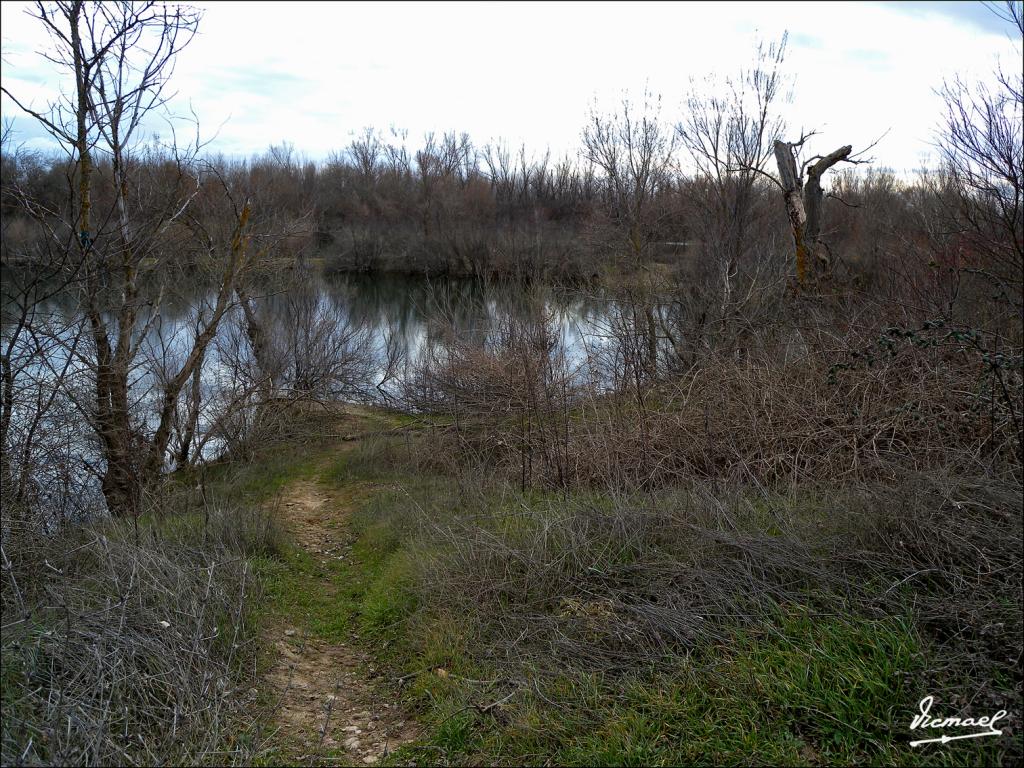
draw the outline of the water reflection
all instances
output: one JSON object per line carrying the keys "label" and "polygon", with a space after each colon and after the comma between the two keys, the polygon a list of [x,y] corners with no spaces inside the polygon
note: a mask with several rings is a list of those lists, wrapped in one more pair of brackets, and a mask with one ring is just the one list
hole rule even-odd
{"label": "water reflection", "polygon": [[[464,342],[484,344],[501,324],[511,319],[525,322],[545,314],[555,327],[561,345],[570,359],[583,359],[589,347],[602,342],[613,303],[598,293],[585,290],[472,279],[431,279],[398,275],[351,275],[315,278],[316,289],[353,325],[366,329],[372,339],[378,366],[385,364],[387,341],[398,345],[411,362],[432,344],[442,344],[454,337]],[[268,300],[283,299],[284,293]]]}
{"label": "water reflection", "polygon": [[[227,313],[199,373],[202,408],[198,418],[197,454],[212,458],[223,449],[226,425],[217,421],[231,404],[303,390],[320,397],[386,399],[400,391],[401,373],[394,370],[395,357],[401,358],[405,371],[413,369],[422,356],[454,341],[485,346],[509,320],[527,323],[544,317],[554,333],[559,355],[573,368],[592,373],[595,353],[607,344],[617,305],[598,292],[474,279],[433,279],[396,275],[356,275],[328,277],[298,269],[249,287],[256,314],[267,335],[269,354],[262,371],[254,358],[243,311],[236,305]],[[22,334],[11,358],[21,365],[8,445],[23,444],[41,394],[60,390],[32,439],[39,457],[39,488],[51,486],[58,474],[64,483],[82,483],[81,498],[97,503],[95,484],[84,477],[99,471],[89,412],[96,385],[89,361],[95,358],[77,287],[73,286],[37,302],[33,324],[37,334]],[[178,370],[194,343],[196,328],[206,324],[216,300],[216,291],[185,278],[146,288],[132,344],[138,349],[129,380],[137,424],[155,428],[156,402],[168,377]],[[17,327],[19,289],[28,276],[4,269],[3,324],[0,333],[5,349]],[[67,375],[57,388],[57,372],[67,369]],[[38,338],[48,338],[45,348],[38,346]],[[270,389],[258,389],[270,378]]]}

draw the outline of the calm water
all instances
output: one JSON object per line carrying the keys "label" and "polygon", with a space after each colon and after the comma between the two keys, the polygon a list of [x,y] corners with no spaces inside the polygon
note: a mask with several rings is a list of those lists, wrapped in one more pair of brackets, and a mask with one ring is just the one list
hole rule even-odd
{"label": "calm water", "polygon": [[[401,384],[423,354],[445,348],[454,338],[469,344],[487,344],[510,318],[531,322],[544,315],[549,320],[555,355],[562,355],[570,372],[605,386],[614,384],[603,368],[616,353],[609,334],[623,308],[594,291],[457,279],[433,279],[386,275],[327,277],[311,271],[268,280],[251,290],[262,324],[279,359],[284,360],[281,388],[287,390],[302,355],[339,359],[355,347],[364,364],[361,382],[341,381],[329,396],[388,399],[401,391]],[[39,332],[35,337],[23,335],[21,349],[15,349],[11,360],[27,362],[18,376],[10,443],[18,456],[41,394],[45,400],[67,362],[68,377],[33,436],[34,481],[40,489],[61,488],[53,496],[76,507],[53,513],[63,519],[102,508],[95,476],[98,453],[87,415],[93,396],[90,343],[79,304],[80,294],[73,289],[55,293],[41,304],[33,323]],[[193,344],[198,315],[209,312],[216,294],[185,279],[167,286],[158,301],[155,287],[145,299],[159,305],[159,312],[143,311],[135,335],[138,352],[131,376],[131,397],[139,424],[154,426],[155,400],[168,371],[176,371]],[[201,378],[202,404],[198,430],[210,436],[200,450],[211,459],[225,446],[214,427],[220,414],[236,406],[251,359],[241,309],[235,308],[226,316],[204,362]],[[5,350],[11,334],[12,301],[24,274],[3,270],[4,325],[0,334]],[[400,350],[403,363],[384,387],[378,388],[390,351]]]}
{"label": "calm water", "polygon": [[379,351],[386,338],[394,336],[412,359],[430,343],[441,342],[453,333],[462,339],[483,342],[509,318],[524,321],[535,320],[542,313],[548,317],[561,345],[571,359],[583,360],[591,347],[603,345],[614,304],[594,291],[546,287],[528,287],[521,284],[497,283],[466,279],[431,280],[417,277],[378,275],[317,279],[317,288],[324,300],[328,301],[353,324],[366,328],[377,341]]}
{"label": "calm water", "polygon": [[[614,304],[594,291],[497,283],[471,279],[438,279],[393,275],[360,275],[329,277],[311,271],[298,278],[292,276],[266,281],[250,290],[262,322],[282,333],[288,324],[333,324],[339,334],[358,329],[370,337],[375,354],[382,362],[387,341],[400,346],[412,359],[429,343],[438,342],[454,334],[463,339],[483,341],[507,319],[533,320],[544,312],[570,358],[583,359],[590,348],[603,343]],[[143,357],[160,360],[184,353],[191,346],[198,309],[210,309],[216,294],[183,280],[160,296],[160,313],[150,322],[138,346]],[[75,320],[81,317],[75,291],[69,290],[50,296],[41,306],[40,317],[69,346],[76,330]],[[4,341],[10,336],[11,293],[16,289],[18,274],[4,268]],[[221,325],[220,338],[230,334],[232,326],[241,326],[242,313],[235,308]],[[50,364],[62,361],[62,350],[55,346],[47,353]],[[145,308],[140,314],[139,332],[147,321]]]}

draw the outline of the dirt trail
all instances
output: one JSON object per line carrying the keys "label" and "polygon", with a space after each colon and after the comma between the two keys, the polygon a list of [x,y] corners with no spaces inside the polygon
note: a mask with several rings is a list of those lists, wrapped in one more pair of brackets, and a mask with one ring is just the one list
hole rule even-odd
{"label": "dirt trail", "polygon": [[[375,671],[371,658],[350,644],[336,644],[308,634],[301,626],[290,626],[283,620],[266,628],[266,640],[276,648],[276,659],[266,678],[280,702],[276,715],[277,741],[291,761],[316,765],[322,756],[331,755],[323,762],[373,765],[399,746],[412,741],[416,734],[414,725],[403,713],[399,701],[384,699],[369,680]],[[295,544],[321,563],[330,558],[349,557],[351,545],[347,522],[351,502],[330,493],[315,480],[296,480],[285,488],[277,505],[282,522]],[[327,571],[314,587],[330,594],[338,589]]]}

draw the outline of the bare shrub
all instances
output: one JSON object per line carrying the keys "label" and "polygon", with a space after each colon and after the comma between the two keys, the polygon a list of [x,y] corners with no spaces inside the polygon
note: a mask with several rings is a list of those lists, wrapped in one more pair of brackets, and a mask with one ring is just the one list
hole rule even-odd
{"label": "bare shrub", "polygon": [[2,757],[4,764],[126,764],[247,763],[260,747],[251,717],[254,642],[249,610],[259,590],[248,558],[277,550],[277,531],[262,512],[224,508],[206,510],[206,524],[194,517],[137,530],[121,521],[97,528],[70,528],[46,538],[29,528],[5,539],[3,551],[3,702]]}
{"label": "bare shrub", "polygon": [[[606,494],[533,499],[484,480],[449,497],[435,489],[412,497],[402,493],[383,507],[391,528],[412,552],[415,622],[457,617],[460,632],[474,656],[512,679],[564,675],[567,669],[618,675],[734,639],[738,627],[756,631],[792,606],[812,606],[815,611],[877,618],[912,614],[937,660],[966,672],[981,689],[1015,668],[1016,696],[1020,694],[1019,662],[1022,649],[1020,614],[1022,503],[1014,485],[935,473],[901,473],[898,485],[866,482],[841,489],[818,485],[772,493],[750,487],[693,483],[687,488],[645,496]],[[963,686],[963,679],[937,669],[928,685]]]}
{"label": "bare shrub", "polygon": [[455,426],[451,437],[460,443],[456,456],[465,457],[478,453],[474,461],[489,460],[497,456],[508,456],[515,462],[518,481],[523,488],[533,484],[535,476],[553,473],[552,483],[568,483],[567,409],[578,386],[557,331],[555,317],[545,306],[542,293],[529,297],[527,316],[505,315],[481,337],[445,338],[443,343],[430,345],[415,366],[405,386],[404,402],[417,409],[451,414]]}
{"label": "bare shrub", "polygon": [[707,353],[701,364],[654,384],[628,381],[630,344],[611,344],[610,356],[620,378],[610,393],[603,393],[596,380],[584,378],[542,344],[520,345],[510,336],[493,348],[458,348],[422,369],[418,406],[454,415],[455,429],[438,438],[447,442],[445,453],[487,463],[523,485],[636,488],[662,486],[701,477],[774,485],[821,480],[846,481],[891,479],[901,471],[948,467],[963,472],[1007,473],[1019,477],[1019,405],[1022,389],[1018,357],[977,351],[993,341],[982,335],[966,336],[937,322],[910,330],[888,327],[839,341],[806,333],[798,344],[752,348],[744,357]]}

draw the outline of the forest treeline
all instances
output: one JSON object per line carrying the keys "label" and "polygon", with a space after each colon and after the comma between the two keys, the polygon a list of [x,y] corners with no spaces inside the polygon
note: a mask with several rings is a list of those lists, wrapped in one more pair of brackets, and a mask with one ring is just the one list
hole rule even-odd
{"label": "forest treeline", "polygon": [[[713,269],[727,248],[734,269],[748,265],[769,250],[784,248],[790,235],[781,187],[761,171],[775,172],[771,141],[762,141],[749,167],[724,152],[717,175],[699,171],[693,158],[706,162],[699,148],[689,153],[678,138],[664,139],[683,126],[662,125],[632,139],[668,142],[658,156],[649,148],[639,160],[654,166],[644,179],[614,164],[627,156],[598,162],[585,151],[558,159],[501,142],[479,146],[465,133],[428,134],[417,149],[404,136],[367,129],[346,148],[319,162],[307,161],[291,143],[271,147],[267,152],[244,160],[214,156],[196,162],[201,187],[225,180],[251,197],[254,208],[273,218],[282,232],[266,255],[279,260],[320,258],[330,272],[394,272],[438,276],[515,277],[578,281],[654,263]],[[1008,234],[1005,270],[1021,257],[1012,237],[1019,234],[1020,216],[1011,210],[984,211],[980,221],[966,207],[956,180],[942,166],[907,175],[865,164],[843,168],[830,180],[823,204],[821,240],[844,275],[871,282],[913,251],[922,268],[939,264],[946,268],[997,256],[992,244]],[[60,157],[18,150],[9,139],[2,157],[5,263],[32,262],[32,228],[25,216],[26,206],[64,219],[69,213],[69,180],[74,174],[74,163]],[[140,151],[130,159],[143,195],[145,185],[179,187],[183,181],[176,160],[155,147]],[[618,225],[632,230],[622,242],[608,236]],[[98,164],[99,177],[111,178],[110,169]],[[189,252],[181,253],[181,266],[189,266]]]}

